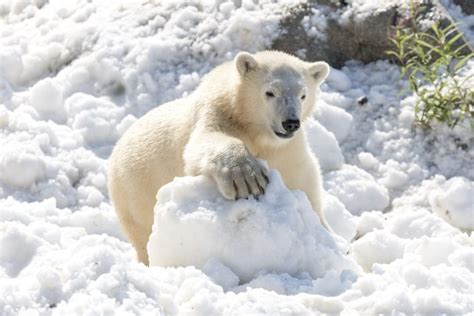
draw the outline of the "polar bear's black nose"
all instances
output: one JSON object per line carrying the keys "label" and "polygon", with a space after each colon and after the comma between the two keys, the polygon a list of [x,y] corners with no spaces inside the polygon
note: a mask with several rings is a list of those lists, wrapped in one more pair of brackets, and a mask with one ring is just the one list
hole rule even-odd
{"label": "polar bear's black nose", "polygon": [[294,132],[299,129],[300,125],[300,120],[294,120],[290,119],[283,122],[282,123],[283,128],[289,133]]}

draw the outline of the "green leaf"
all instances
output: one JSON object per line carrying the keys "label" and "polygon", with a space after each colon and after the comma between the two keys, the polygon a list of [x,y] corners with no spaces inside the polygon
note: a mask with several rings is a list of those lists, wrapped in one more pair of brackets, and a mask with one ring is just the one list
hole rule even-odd
{"label": "green leaf", "polygon": [[457,31],[459,23],[455,23],[451,22],[449,25],[441,29],[441,32],[447,37],[453,32]]}
{"label": "green leaf", "polygon": [[428,33],[425,33],[423,34],[424,40],[429,39],[433,41],[436,45],[442,45],[442,43],[440,39],[440,37],[436,36],[434,36]]}
{"label": "green leaf", "polygon": [[449,40],[446,44],[448,46],[452,46],[460,37],[461,39],[463,35],[460,31],[459,33],[455,35],[450,39]]}
{"label": "green leaf", "polygon": [[400,55],[397,53],[393,51],[387,51],[385,52],[388,56],[392,56],[396,57],[400,60],[401,60]]}
{"label": "green leaf", "polygon": [[465,83],[471,78],[474,77],[474,74],[472,74],[464,78],[463,79],[459,85],[461,88],[464,84]]}
{"label": "green leaf", "polygon": [[423,40],[419,39],[418,41],[417,39],[417,44],[418,44],[429,49],[430,49],[429,54],[433,51],[437,52],[440,56],[444,55],[444,52],[435,46]]}
{"label": "green leaf", "polygon": [[463,44],[454,50],[453,53],[454,56],[458,56],[456,55],[462,50],[467,47],[469,47],[468,43],[465,43]]}
{"label": "green leaf", "polygon": [[431,28],[434,32],[436,36],[438,39],[441,38],[442,35],[440,30],[439,27],[439,22],[435,22],[432,26]]}
{"label": "green leaf", "polygon": [[456,72],[469,60],[474,57],[474,54],[471,53],[463,58],[459,61],[458,61],[454,67],[454,71]]}

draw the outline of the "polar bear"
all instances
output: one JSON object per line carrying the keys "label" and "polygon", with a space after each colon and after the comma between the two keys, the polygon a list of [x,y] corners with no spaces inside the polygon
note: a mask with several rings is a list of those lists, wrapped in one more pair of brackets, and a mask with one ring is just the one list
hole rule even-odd
{"label": "polar bear", "polygon": [[234,60],[220,65],[205,76],[195,91],[190,95],[162,105],[150,111],[131,126],[117,143],[109,160],[108,184],[110,195],[122,226],[137,252],[139,261],[148,264],[147,243],[151,232],[157,191],[176,177],[188,175],[206,175],[214,179],[221,194],[228,199],[237,199],[264,194],[268,179],[268,168],[260,161],[265,160],[269,167],[279,171],[287,187],[304,191],[324,226],[328,227],[321,208],[321,180],[319,164],[307,144],[301,124],[312,113],[319,85],[328,76],[329,66],[324,62],[305,62],[294,56],[279,51],[264,51],[254,54],[240,52]]}

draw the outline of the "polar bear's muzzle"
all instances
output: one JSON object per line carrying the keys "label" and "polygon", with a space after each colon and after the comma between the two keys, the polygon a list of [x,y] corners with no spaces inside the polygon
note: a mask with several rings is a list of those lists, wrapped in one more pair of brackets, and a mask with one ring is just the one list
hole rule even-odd
{"label": "polar bear's muzzle", "polygon": [[285,131],[284,133],[274,131],[277,136],[281,138],[291,138],[294,134],[300,127],[300,120],[298,119],[289,119],[287,120],[282,122],[282,126]]}

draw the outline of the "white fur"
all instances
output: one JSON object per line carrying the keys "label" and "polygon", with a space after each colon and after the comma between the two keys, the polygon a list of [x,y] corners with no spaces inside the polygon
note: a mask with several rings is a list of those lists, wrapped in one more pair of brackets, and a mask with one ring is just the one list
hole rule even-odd
{"label": "white fur", "polygon": [[[323,224],[327,227],[321,208],[321,184],[319,164],[307,145],[304,132],[301,128],[290,138],[282,139],[274,133],[283,131],[282,120],[297,116],[302,121],[312,113],[318,87],[328,74],[329,66],[324,62],[308,63],[288,54],[274,51],[266,51],[255,54],[240,53],[235,60],[218,66],[203,78],[202,83],[190,96],[164,104],[146,114],[127,130],[114,149],[110,158],[109,179],[109,191],[122,226],[136,250],[140,261],[148,264],[146,248],[153,221],[153,208],[156,202],[155,196],[160,187],[179,176],[205,174],[214,179],[224,197],[231,199],[260,194],[265,189],[267,169],[258,159],[266,160],[270,168],[278,169],[289,189],[300,189],[306,193]],[[267,96],[268,89],[272,89],[273,96]]]}

